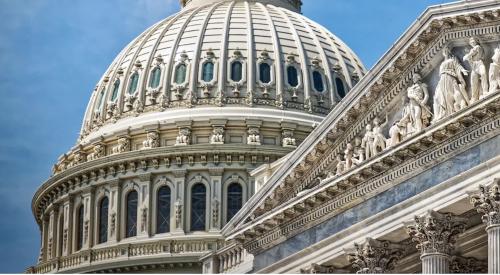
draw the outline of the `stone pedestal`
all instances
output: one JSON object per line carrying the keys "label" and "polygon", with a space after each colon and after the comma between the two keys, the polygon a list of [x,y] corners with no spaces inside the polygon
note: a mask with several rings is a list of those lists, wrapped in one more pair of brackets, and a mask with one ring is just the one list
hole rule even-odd
{"label": "stone pedestal", "polygon": [[413,241],[417,243],[417,248],[421,252],[422,268],[422,273],[427,274],[444,274],[449,273],[450,259],[450,255],[453,250],[458,235],[465,231],[466,220],[455,216],[449,213],[443,214],[434,211],[430,211],[422,217],[415,217],[414,222],[407,225],[407,233],[411,236]]}
{"label": "stone pedestal", "polygon": [[486,230],[488,235],[488,273],[493,274],[500,274],[500,179],[495,179],[493,184],[490,186],[480,186],[479,192],[471,195],[470,198],[471,202],[479,213],[485,214],[481,218],[487,226]]}

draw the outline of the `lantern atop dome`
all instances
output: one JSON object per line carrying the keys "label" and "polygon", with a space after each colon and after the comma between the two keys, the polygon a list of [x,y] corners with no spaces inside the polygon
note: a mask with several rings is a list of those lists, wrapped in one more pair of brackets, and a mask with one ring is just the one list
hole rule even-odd
{"label": "lantern atop dome", "polygon": [[[270,4],[276,6],[282,7],[297,12],[301,13],[302,0],[251,0],[251,2],[260,2],[264,4]],[[195,7],[207,5],[218,2],[228,1],[230,0],[180,0],[180,3],[183,8],[193,8]],[[240,1],[244,1],[246,0],[242,0]]]}

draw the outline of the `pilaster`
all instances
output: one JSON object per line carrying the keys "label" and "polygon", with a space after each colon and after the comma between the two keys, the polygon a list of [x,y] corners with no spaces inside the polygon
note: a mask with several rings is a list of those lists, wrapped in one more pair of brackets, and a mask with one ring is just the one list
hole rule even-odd
{"label": "pilaster", "polygon": [[471,202],[478,212],[483,214],[482,219],[486,226],[486,230],[488,237],[488,273],[493,274],[500,274],[500,179],[495,179],[492,185],[486,186],[481,185],[478,192],[470,196],[470,200]]}
{"label": "pilaster", "polygon": [[151,198],[151,180],[152,176],[150,172],[139,176],[139,186],[140,190],[139,199],[140,202],[138,208],[137,233],[137,237],[146,237],[151,236],[151,206],[152,202],[150,198]]}
{"label": "pilaster", "polygon": [[404,251],[404,247],[398,244],[395,244],[388,241],[380,241],[369,238],[362,244],[354,244],[354,249],[346,251],[348,255],[348,259],[357,274],[389,273],[393,270],[402,256]]}
{"label": "pilaster", "polygon": [[450,213],[443,214],[431,210],[421,217],[415,217],[414,221],[407,225],[407,231],[413,241],[417,243],[417,248],[421,253],[422,269],[422,273],[427,274],[440,274],[449,273],[450,259],[450,254],[454,249],[454,245],[459,234],[463,233],[465,230],[466,219],[455,216]]}
{"label": "pilaster", "polygon": [[90,248],[92,243],[93,235],[93,225],[94,215],[93,211],[94,207],[94,188],[88,188],[83,192],[82,197],[84,205],[83,234],[83,240],[82,251]]}
{"label": "pilaster", "polygon": [[222,203],[222,177],[224,170],[223,168],[211,168],[209,170],[211,183],[210,183],[212,187],[211,202],[210,228],[210,231],[214,231],[216,232],[221,230],[222,224],[222,213],[221,209]]}
{"label": "pilaster", "polygon": [[109,189],[109,195],[108,218],[108,243],[115,243],[119,241],[119,229],[118,224],[119,226],[120,200],[120,185],[119,179],[115,179],[108,183]]}
{"label": "pilaster", "polygon": [[45,262],[47,259],[47,241],[49,224],[48,223],[48,219],[43,213],[40,219],[42,223],[42,224],[41,245],[39,258],[38,260],[39,264],[41,262]]}
{"label": "pilaster", "polygon": [[73,226],[72,228],[73,210],[73,196],[69,196],[67,200],[64,202],[63,206],[64,216],[63,233],[62,253],[60,253],[64,256],[66,256],[70,255],[71,247],[72,242],[69,240],[72,240],[72,234]]}
{"label": "pilaster", "polygon": [[50,210],[49,217],[48,235],[47,244],[47,258],[48,260],[52,259],[55,255],[57,239],[57,223],[58,205],[52,205],[52,209]]}
{"label": "pilaster", "polygon": [[174,234],[185,234],[185,221],[186,217],[185,210],[185,206],[183,203],[185,200],[185,184],[187,171],[184,169],[180,169],[172,171],[174,174],[175,196],[173,196],[174,200],[174,205],[172,229],[171,232]]}

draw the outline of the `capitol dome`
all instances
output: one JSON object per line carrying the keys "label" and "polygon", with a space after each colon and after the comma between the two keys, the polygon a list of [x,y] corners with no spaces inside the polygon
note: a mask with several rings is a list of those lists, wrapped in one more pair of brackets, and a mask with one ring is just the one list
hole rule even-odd
{"label": "capitol dome", "polygon": [[298,0],[183,0],[181,11],[154,25],[134,40],[119,54],[99,81],[90,99],[78,143],[59,159],[53,168],[53,174],[35,193],[32,203],[33,212],[42,232],[42,241],[39,263],[31,272],[128,272],[141,265],[150,271],[201,272],[200,257],[218,249],[225,243],[220,231],[262,185],[249,173],[259,167],[272,167],[295,149],[365,73],[362,63],[344,43],[324,28],[299,14],[302,2]]}

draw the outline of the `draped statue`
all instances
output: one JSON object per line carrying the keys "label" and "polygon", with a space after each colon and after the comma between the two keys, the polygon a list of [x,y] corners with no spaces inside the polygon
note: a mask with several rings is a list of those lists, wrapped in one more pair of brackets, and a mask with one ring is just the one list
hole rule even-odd
{"label": "draped statue", "polygon": [[485,55],[483,47],[479,43],[477,38],[472,37],[469,42],[472,49],[463,57],[464,61],[468,61],[471,67],[471,103],[478,101],[484,95],[488,94],[488,77],[485,64],[484,65],[483,59]]}

